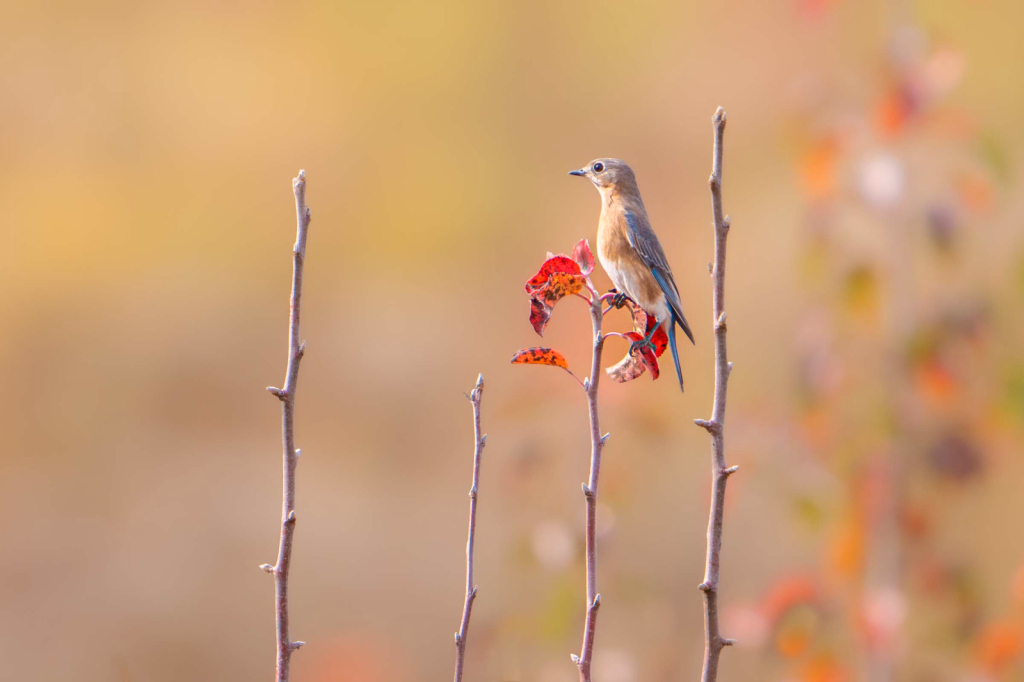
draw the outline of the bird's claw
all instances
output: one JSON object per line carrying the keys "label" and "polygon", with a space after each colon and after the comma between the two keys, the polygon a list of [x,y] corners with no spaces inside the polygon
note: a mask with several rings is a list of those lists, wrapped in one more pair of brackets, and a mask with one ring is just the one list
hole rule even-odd
{"label": "bird's claw", "polygon": [[653,347],[653,342],[648,339],[641,339],[643,340],[632,341],[629,348],[629,355],[634,356],[638,352],[642,352],[644,349]]}
{"label": "bird's claw", "polygon": [[617,292],[613,298],[611,302],[612,307],[616,309],[620,309],[625,306],[628,299],[625,293]]}

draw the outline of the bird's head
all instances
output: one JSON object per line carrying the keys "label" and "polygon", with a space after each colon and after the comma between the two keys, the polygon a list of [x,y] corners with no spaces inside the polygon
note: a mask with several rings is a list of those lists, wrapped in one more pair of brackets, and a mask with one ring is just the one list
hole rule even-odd
{"label": "bird's head", "polygon": [[607,191],[624,185],[635,186],[636,182],[632,169],[622,160],[611,158],[600,158],[593,161],[581,169],[570,171],[568,174],[588,178],[597,188],[603,194]]}

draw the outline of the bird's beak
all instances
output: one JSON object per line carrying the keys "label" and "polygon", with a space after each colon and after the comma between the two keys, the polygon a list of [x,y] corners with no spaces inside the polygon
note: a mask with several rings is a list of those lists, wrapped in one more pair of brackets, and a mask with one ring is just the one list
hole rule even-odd
{"label": "bird's beak", "polygon": [[579,170],[575,170],[569,171],[569,174],[575,176],[586,176],[587,171],[585,170],[587,169],[577,169]]}

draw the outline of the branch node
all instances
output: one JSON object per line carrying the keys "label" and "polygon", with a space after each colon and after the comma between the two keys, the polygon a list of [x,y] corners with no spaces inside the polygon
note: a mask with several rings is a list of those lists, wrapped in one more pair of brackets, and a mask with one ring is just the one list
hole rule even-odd
{"label": "branch node", "polygon": [[727,373],[730,374],[731,374],[733,367],[733,362],[728,362],[727,365]]}
{"label": "branch node", "polygon": [[275,571],[275,567],[270,564],[265,563],[259,566],[260,569],[269,574],[273,574]]}
{"label": "branch node", "polygon": [[723,470],[722,475],[727,477],[738,471],[740,465],[734,465]]}
{"label": "branch node", "polygon": [[589,377],[585,377],[583,381],[583,387],[585,391],[589,391],[590,387],[590,379]]}
{"label": "branch node", "polygon": [[601,595],[597,594],[591,606],[591,610],[596,610],[600,607],[601,603]]}
{"label": "branch node", "polygon": [[719,316],[716,323],[715,330],[716,332],[720,331],[724,331],[727,329],[726,322],[727,316],[725,310]]}
{"label": "branch node", "polygon": [[696,419],[693,422],[698,426],[703,428],[713,435],[717,435],[720,430],[720,425],[716,422],[712,420]]}
{"label": "branch node", "polygon": [[708,268],[709,275],[712,276],[714,275],[714,267],[713,263],[709,261],[707,266]]}
{"label": "branch node", "polygon": [[287,391],[282,389],[271,386],[266,387],[267,391],[282,401],[285,401],[287,398]]}
{"label": "branch node", "polygon": [[481,448],[486,445],[487,439],[487,434],[484,434],[480,439],[479,444]]}
{"label": "branch node", "polygon": [[591,490],[585,482],[581,484],[583,494],[588,498],[591,498],[593,494]]}
{"label": "branch node", "polygon": [[478,586],[474,585],[473,589],[469,596],[470,600],[475,599],[475,598],[477,594]]}
{"label": "branch node", "polygon": [[736,640],[729,638],[720,638],[720,642],[723,647],[736,645]]}
{"label": "branch node", "polygon": [[296,352],[296,359],[301,359],[304,355],[305,350],[306,346],[306,342],[302,341],[299,347]]}
{"label": "branch node", "polygon": [[722,232],[726,232],[730,229],[731,225],[731,220],[730,216],[726,215],[722,222]]}
{"label": "branch node", "polygon": [[580,665],[580,657],[575,654],[576,653],[571,653],[570,656],[572,662],[578,666]]}
{"label": "branch node", "polygon": [[303,641],[295,641],[290,644],[291,649],[293,650],[297,650],[299,649],[307,643]]}
{"label": "branch node", "polygon": [[286,521],[286,523],[294,524],[296,521],[296,515],[294,510],[291,510],[288,515]]}
{"label": "branch node", "polygon": [[461,641],[461,636],[459,632],[455,632],[454,635],[454,641],[457,647],[459,645]]}
{"label": "branch node", "polygon": [[600,439],[600,443],[602,446],[607,442],[610,437],[610,432],[608,432],[603,435]]}
{"label": "branch node", "polygon": [[710,593],[715,590],[715,586],[708,582],[702,582],[698,587],[699,590],[705,593]]}

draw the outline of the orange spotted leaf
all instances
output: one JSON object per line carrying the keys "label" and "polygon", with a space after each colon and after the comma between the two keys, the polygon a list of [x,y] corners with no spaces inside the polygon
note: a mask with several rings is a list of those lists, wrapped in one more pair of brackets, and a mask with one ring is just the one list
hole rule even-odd
{"label": "orange spotted leaf", "polygon": [[568,365],[564,356],[559,352],[550,348],[538,347],[534,347],[518,351],[511,359],[511,364],[536,364],[560,367],[568,371]]}
{"label": "orange spotted leaf", "polygon": [[531,291],[531,304],[530,321],[536,332],[542,336],[551,315],[554,305],[565,296],[577,294],[585,287],[586,279],[583,275],[560,272],[553,272],[545,284]]}
{"label": "orange spotted leaf", "polygon": [[546,286],[538,290],[535,296],[542,296],[549,306],[553,306],[559,300],[565,296],[572,295],[580,292],[584,287],[586,281],[584,275],[576,275],[568,273],[556,272],[551,274]]}
{"label": "orange spotted leaf", "polygon": [[578,242],[574,248],[572,255],[573,260],[578,264],[581,269],[583,275],[588,275],[595,269],[595,259],[587,239],[583,239]]}
{"label": "orange spotted leaf", "polygon": [[582,274],[580,267],[573,259],[563,255],[559,255],[551,257],[544,262],[537,274],[526,283],[525,288],[527,292],[532,294],[546,287],[552,274],[557,273],[563,273],[571,275],[578,275]]}

